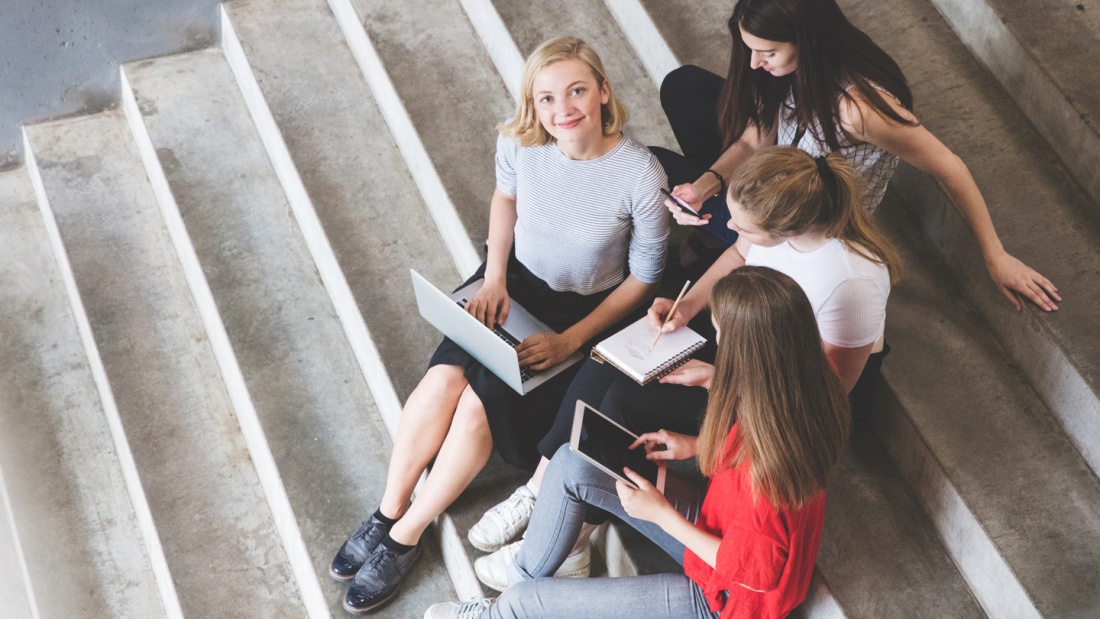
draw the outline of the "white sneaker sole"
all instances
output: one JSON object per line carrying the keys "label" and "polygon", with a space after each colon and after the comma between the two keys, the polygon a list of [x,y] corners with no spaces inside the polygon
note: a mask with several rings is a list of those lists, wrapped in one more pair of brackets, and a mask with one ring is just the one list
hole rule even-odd
{"label": "white sneaker sole", "polygon": [[488,553],[496,552],[516,539],[521,535],[523,531],[521,531],[513,538],[500,544],[496,544],[484,541],[478,538],[473,535],[473,529],[468,534],[468,541],[478,550]]}
{"label": "white sneaker sole", "polygon": [[[506,590],[512,584],[495,579],[484,571],[482,560],[485,558],[481,558],[474,562],[475,573],[482,584],[494,590],[502,592]],[[567,572],[562,572],[561,569],[554,573],[553,577],[558,578],[564,578],[581,579],[590,577],[591,569],[591,564],[590,562]]]}

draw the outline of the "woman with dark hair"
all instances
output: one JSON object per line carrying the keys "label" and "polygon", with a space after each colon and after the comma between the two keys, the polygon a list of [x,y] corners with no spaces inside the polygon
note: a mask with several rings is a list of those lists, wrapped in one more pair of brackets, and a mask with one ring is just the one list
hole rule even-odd
{"label": "woman with dark hair", "polygon": [[[498,599],[438,604],[427,610],[424,619],[549,618],[781,618],[796,607],[808,592],[822,533],[827,481],[846,444],[850,427],[849,406],[844,391],[823,352],[811,303],[796,281],[768,267],[742,267],[714,285],[711,299],[718,349],[713,384],[699,437],[663,431],[640,435],[634,448],[665,446],[648,452],[651,461],[696,458],[709,481],[705,486],[667,472],[664,495],[629,468],[623,473],[634,485],[619,482],[563,446],[551,461],[522,550],[503,565],[501,577],[510,586]],[[581,528],[589,505],[612,513],[643,534],[683,565],[683,572],[620,578],[581,580],[549,578],[564,562]]]}
{"label": "woman with dark hair", "polygon": [[913,100],[904,75],[891,57],[845,17],[834,0],[739,0],[728,23],[733,42],[726,79],[694,66],[684,66],[667,75],[661,89],[662,104],[684,155],[660,148],[653,148],[675,187],[672,193],[703,214],[702,219],[683,212],[666,202],[679,224],[701,227],[681,249],[681,264],[686,265],[705,255],[711,262],[737,238],[727,227],[725,196],[726,181],[751,154],[773,144],[797,146],[815,157],[830,153],[841,153],[863,178],[863,208],[870,214],[880,202],[899,159],[936,178],[958,207],[975,234],[988,271],[1002,292],[1019,311],[1021,295],[1045,310],[1056,310],[1060,297],[1053,283],[1005,251],[998,237],[982,195],[963,161],[922,126],[913,114]]}

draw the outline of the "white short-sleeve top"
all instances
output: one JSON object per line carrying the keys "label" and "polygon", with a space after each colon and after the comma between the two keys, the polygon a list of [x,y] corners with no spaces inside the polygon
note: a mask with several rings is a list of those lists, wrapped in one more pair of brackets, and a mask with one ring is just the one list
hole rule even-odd
{"label": "white short-sleeve top", "polygon": [[890,276],[886,266],[868,259],[838,239],[830,239],[825,245],[814,251],[803,253],[794,249],[786,242],[773,247],[751,246],[746,257],[746,264],[770,267],[787,275],[796,281],[806,294],[814,311],[822,340],[832,345],[844,348],[857,348],[876,342],[884,332],[886,303],[890,292]]}

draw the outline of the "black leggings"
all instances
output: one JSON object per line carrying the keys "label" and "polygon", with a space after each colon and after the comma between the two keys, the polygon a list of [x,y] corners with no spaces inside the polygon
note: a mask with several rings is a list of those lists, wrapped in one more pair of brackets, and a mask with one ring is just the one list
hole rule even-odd
{"label": "black leggings", "polygon": [[[725,79],[698,66],[687,65],[671,71],[662,82],[660,94],[662,106],[683,154],[659,147],[649,147],[664,167],[671,186],[693,182],[709,169],[723,152],[721,134],[718,124],[717,102]],[[712,196],[704,202],[702,213],[711,215],[710,223],[700,228],[716,244],[725,247],[733,244],[738,235],[727,227],[729,215],[724,196]]]}

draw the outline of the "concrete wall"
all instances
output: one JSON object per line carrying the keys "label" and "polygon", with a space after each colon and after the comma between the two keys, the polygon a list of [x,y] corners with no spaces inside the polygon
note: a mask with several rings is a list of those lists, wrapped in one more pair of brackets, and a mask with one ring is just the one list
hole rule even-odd
{"label": "concrete wall", "polygon": [[17,163],[22,158],[21,123],[49,117],[104,109],[118,101],[118,66],[123,62],[204,47],[214,43],[219,35],[217,0],[0,0],[0,168]]}

